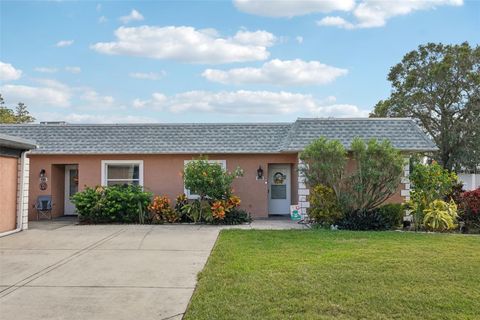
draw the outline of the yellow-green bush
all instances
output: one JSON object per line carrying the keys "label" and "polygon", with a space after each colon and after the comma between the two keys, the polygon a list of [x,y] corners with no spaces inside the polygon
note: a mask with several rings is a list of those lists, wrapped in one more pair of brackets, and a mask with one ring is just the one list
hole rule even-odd
{"label": "yellow-green bush", "polygon": [[457,216],[457,206],[453,200],[448,203],[442,200],[435,200],[423,211],[424,215],[423,222],[424,226],[427,230],[436,231],[448,231],[456,228],[457,226],[456,222]]}
{"label": "yellow-green bush", "polygon": [[317,223],[325,226],[329,226],[336,223],[343,215],[341,210],[338,204],[337,198],[333,189],[321,184],[314,187],[311,191],[309,197],[310,207],[307,211],[309,217]]}

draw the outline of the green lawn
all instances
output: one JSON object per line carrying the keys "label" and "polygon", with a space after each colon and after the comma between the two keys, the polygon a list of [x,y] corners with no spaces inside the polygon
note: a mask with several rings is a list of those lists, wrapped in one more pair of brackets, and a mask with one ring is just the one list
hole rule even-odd
{"label": "green lawn", "polygon": [[280,231],[224,230],[221,234],[205,268],[199,277],[199,281],[186,315],[186,319],[415,319],[480,319],[480,237],[448,234],[423,234],[392,232],[302,231]]}

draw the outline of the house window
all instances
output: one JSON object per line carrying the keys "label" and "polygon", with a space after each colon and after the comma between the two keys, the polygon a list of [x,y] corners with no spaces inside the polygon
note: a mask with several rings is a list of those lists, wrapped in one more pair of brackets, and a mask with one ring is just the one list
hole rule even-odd
{"label": "house window", "polygon": [[129,184],[135,185],[139,185],[143,186],[143,160],[103,160],[102,163],[102,185],[107,186]]}
{"label": "house window", "polygon": [[[190,192],[190,190],[186,189],[184,185],[184,192],[188,199],[199,199],[199,195],[195,194]],[[209,163],[215,163],[220,164],[223,170],[226,170],[226,160],[208,160]],[[192,161],[199,161],[197,160],[185,160],[184,163],[184,165]]]}

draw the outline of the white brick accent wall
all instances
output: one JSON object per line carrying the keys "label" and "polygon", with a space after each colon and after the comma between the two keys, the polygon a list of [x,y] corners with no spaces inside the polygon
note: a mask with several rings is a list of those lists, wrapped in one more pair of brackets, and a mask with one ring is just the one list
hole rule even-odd
{"label": "white brick accent wall", "polygon": [[[17,227],[21,225],[24,230],[28,229],[28,210],[29,202],[28,204],[29,184],[29,163],[30,161],[28,157],[24,157],[25,164],[22,163],[22,158],[19,158],[18,162],[17,189],[17,217],[21,214],[21,221],[17,223]],[[22,175],[22,165],[23,167],[23,178]],[[22,187],[23,189],[23,199],[22,196]]]}
{"label": "white brick accent wall", "polygon": [[[301,213],[303,219],[307,217],[307,210],[310,206],[309,200],[308,202],[307,199],[308,194],[309,196],[310,191],[307,187],[305,183],[305,178],[299,170],[298,179],[298,204],[300,208],[300,215]],[[298,167],[299,169],[305,166],[305,165],[299,158],[298,160]]]}
{"label": "white brick accent wall", "polygon": [[409,162],[410,164],[410,160],[409,156],[404,158],[405,161],[403,177],[402,176],[401,183],[403,184],[403,188],[401,190],[401,196],[404,196],[406,201],[410,200],[410,182],[409,177],[410,171],[410,167]]}

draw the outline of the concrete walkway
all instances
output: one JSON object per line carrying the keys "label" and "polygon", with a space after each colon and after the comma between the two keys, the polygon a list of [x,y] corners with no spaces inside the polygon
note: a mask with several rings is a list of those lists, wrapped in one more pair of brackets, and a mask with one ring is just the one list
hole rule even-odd
{"label": "concrete walkway", "polygon": [[214,245],[220,230],[224,228],[255,229],[297,229],[306,227],[284,219],[259,220],[247,225],[229,227],[189,225],[75,225],[72,219],[55,220],[30,223],[30,230],[0,238],[0,319],[29,319],[181,319],[186,309],[196,284],[197,275],[203,268]]}

